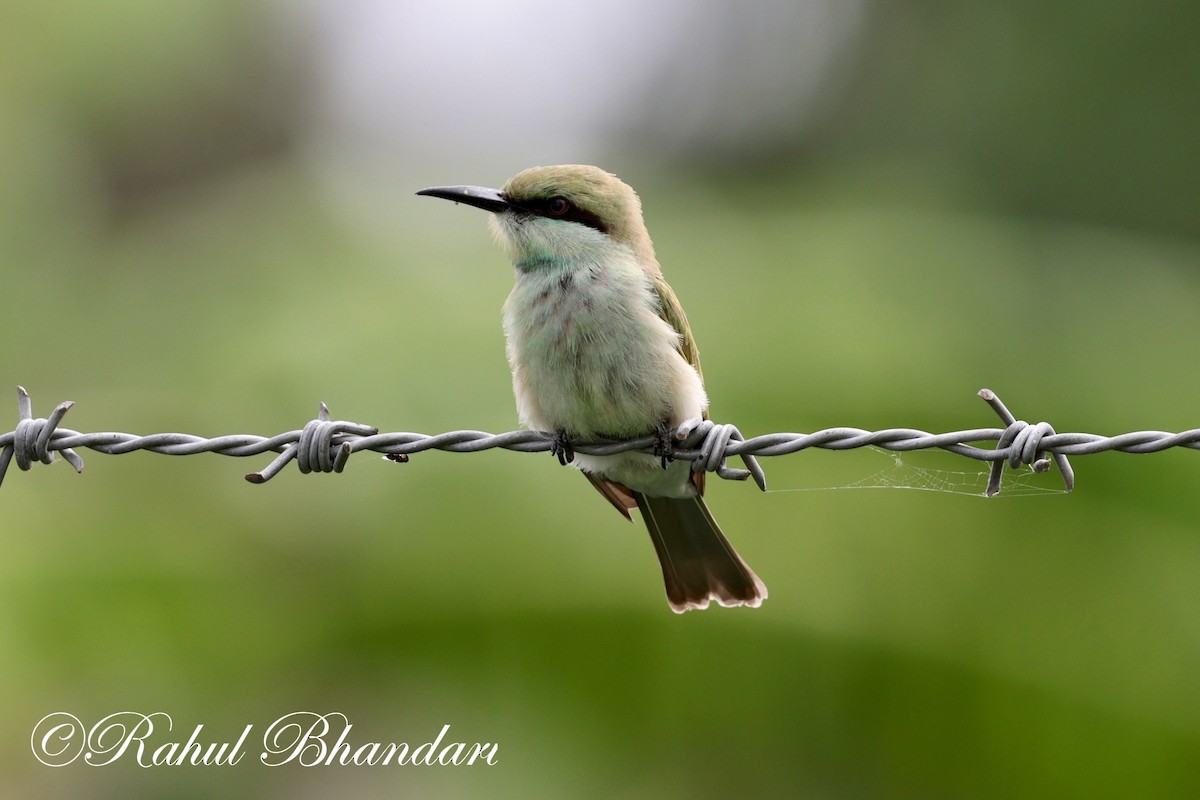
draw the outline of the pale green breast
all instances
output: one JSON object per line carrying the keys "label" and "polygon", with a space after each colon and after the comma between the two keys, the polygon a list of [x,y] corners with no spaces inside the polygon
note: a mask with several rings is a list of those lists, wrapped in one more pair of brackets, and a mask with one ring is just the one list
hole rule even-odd
{"label": "pale green breast", "polygon": [[582,260],[552,268],[521,273],[505,307],[505,325],[518,405],[527,424],[546,430],[565,430],[572,434],[624,436],[645,434],[665,420],[674,417],[680,369],[679,334],[659,313],[661,304],[652,284],[632,258],[609,259],[602,265],[594,260]]}

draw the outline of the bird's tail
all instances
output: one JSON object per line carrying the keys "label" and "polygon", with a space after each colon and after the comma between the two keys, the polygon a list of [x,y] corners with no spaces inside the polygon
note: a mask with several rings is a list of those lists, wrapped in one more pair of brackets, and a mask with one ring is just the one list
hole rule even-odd
{"label": "bird's tail", "polygon": [[675,612],[707,608],[711,599],[726,607],[743,605],[757,608],[768,595],[767,588],[740,557],[724,536],[700,496],[684,499],[651,497],[634,491],[634,496],[647,526],[661,564],[668,601]]}

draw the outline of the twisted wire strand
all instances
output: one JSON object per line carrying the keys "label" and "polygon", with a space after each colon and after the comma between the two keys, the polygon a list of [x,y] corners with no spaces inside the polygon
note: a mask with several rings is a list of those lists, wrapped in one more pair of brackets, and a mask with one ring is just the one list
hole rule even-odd
{"label": "twisted wire strand", "polygon": [[[765,475],[755,457],[786,455],[813,448],[838,451],[873,446],[895,451],[941,449],[991,464],[986,495],[1000,492],[1004,464],[1046,472],[1054,461],[1069,493],[1074,487],[1074,473],[1067,457],[1111,451],[1139,454],[1154,453],[1177,447],[1200,450],[1200,428],[1181,432],[1139,431],[1112,436],[1083,433],[1058,433],[1046,422],[1031,425],[1014,417],[994,393],[986,389],[978,392],[1004,422],[1005,428],[981,428],[936,434],[908,427],[873,431],[847,427],[830,428],[812,433],[772,433],[745,439],[735,426],[692,419],[673,432],[667,451],[659,438],[651,435],[624,441],[571,442],[571,450],[590,455],[608,455],[635,450],[670,459],[691,461],[693,471],[708,471],[730,480],[752,479],[765,492]],[[179,456],[208,452],[244,458],[271,452],[279,454],[265,469],[244,476],[251,483],[264,483],[295,459],[301,472],[341,472],[353,452],[375,451],[394,461],[407,461],[411,455],[430,450],[467,453],[497,448],[521,452],[545,452],[557,447],[554,434],[525,430],[497,434],[473,430],[451,431],[435,435],[407,432],[380,433],[376,427],[331,418],[323,402],[318,417],[302,428],[269,437],[246,434],[208,438],[182,433],[139,435],[117,432],[83,433],[59,426],[73,402],[62,403],[46,418],[33,418],[30,396],[18,386],[18,424],[13,431],[0,435],[0,485],[12,459],[23,472],[37,462],[49,464],[57,452],[80,473],[84,463],[75,448],[115,455],[141,450]],[[741,457],[746,469],[728,467],[727,458]],[[973,446],[990,440],[997,444],[990,449]]]}

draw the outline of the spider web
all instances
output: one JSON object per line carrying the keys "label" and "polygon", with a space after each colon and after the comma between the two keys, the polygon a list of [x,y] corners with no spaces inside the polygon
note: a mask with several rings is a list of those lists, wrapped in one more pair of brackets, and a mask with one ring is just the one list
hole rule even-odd
{"label": "spider web", "polygon": [[[876,463],[881,459],[887,462],[867,476],[842,482],[822,485],[812,485],[819,477],[792,477],[780,475],[781,480],[776,480],[776,470],[769,469],[769,492],[827,491],[853,489],[899,489],[984,497],[989,475],[990,464],[982,462],[965,462],[979,466],[966,469],[960,468],[965,461],[962,457],[942,452],[900,453],[872,447],[867,449]],[[1065,494],[1060,477],[1055,470],[1040,474],[1027,467],[1014,469],[1005,465],[999,497]],[[949,469],[935,466],[951,458],[958,469]]]}

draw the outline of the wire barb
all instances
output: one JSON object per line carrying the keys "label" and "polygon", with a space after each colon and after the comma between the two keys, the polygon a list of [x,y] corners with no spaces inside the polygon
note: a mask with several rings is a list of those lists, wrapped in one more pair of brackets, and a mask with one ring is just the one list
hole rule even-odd
{"label": "wire barb", "polygon": [[364,437],[378,434],[378,428],[345,421],[331,421],[328,408],[325,403],[320,402],[318,417],[305,425],[296,443],[288,446],[263,471],[245,474],[245,480],[257,484],[264,483],[284,468],[292,459],[296,459],[301,473],[307,474],[313,471],[330,472],[342,472],[354,448],[353,441],[344,436]]}
{"label": "wire barb", "polygon": [[[755,457],[747,453],[739,454],[747,469],[730,468],[726,466],[727,450],[731,442],[745,442],[744,438],[736,426],[729,424],[718,424],[709,420],[693,419],[685,422],[677,429],[675,436],[685,448],[695,449],[700,444],[692,463],[692,468],[694,472],[713,471],[722,479],[743,481],[752,476],[761,491],[766,491],[766,474]],[[688,451],[677,449],[673,455],[678,458],[689,458]]]}
{"label": "wire barb", "polygon": [[[1007,461],[1012,469],[1027,464],[1035,472],[1041,473],[1049,470],[1049,460],[1045,458],[1042,442],[1045,437],[1055,435],[1055,429],[1046,421],[1032,426],[1022,420],[1017,420],[995,393],[984,387],[977,394],[988,403],[1007,426],[997,444],[996,450],[1009,450]],[[1070,493],[1074,488],[1074,473],[1066,454],[1056,452],[1052,454],[1064,483],[1065,492]],[[1004,461],[996,460],[991,465],[985,495],[991,498],[1000,492]]]}
{"label": "wire barb", "polygon": [[[47,464],[53,463],[54,455],[50,446],[57,428],[68,410],[74,405],[73,401],[67,401],[59,404],[48,418],[33,418],[31,397],[23,386],[18,386],[18,422],[14,431],[0,438],[0,482],[1,486],[10,461],[15,457],[18,468],[27,472],[35,461]],[[77,473],[81,473],[84,465],[81,457],[71,448],[58,448],[64,459],[70,463]]]}
{"label": "wire barb", "polygon": [[[496,434],[468,429],[433,435],[405,432],[381,433],[374,427],[352,422],[331,420],[327,406],[322,402],[318,416],[302,428],[273,436],[229,435],[208,439],[184,433],[162,433],[143,436],[115,432],[83,433],[59,427],[72,402],[60,403],[47,419],[33,419],[30,396],[18,386],[18,424],[14,431],[0,435],[0,484],[11,459],[24,471],[35,462],[50,463],[56,451],[79,472],[84,466],[74,447],[112,455],[144,450],[167,455],[191,455],[207,451],[238,458],[272,452],[279,454],[264,470],[245,475],[250,483],[265,483],[294,459],[301,472],[342,472],[351,453],[366,450],[382,453],[391,461],[406,461],[409,455],[429,450],[465,453],[497,448],[521,452],[544,452],[563,445],[578,453],[601,456],[637,450],[652,455],[662,446],[660,433],[624,441],[573,441],[553,433],[525,430]],[[1053,458],[1068,492],[1074,488],[1074,473],[1067,457],[1109,451],[1144,454],[1180,447],[1200,451],[1200,428],[1181,432],[1139,431],[1109,437],[1085,433],[1058,434],[1046,421],[1032,425],[1016,419],[994,393],[984,388],[978,394],[992,407],[1006,427],[974,429],[937,434],[907,428],[872,431],[842,427],[810,433],[775,433],[745,439],[735,426],[694,418],[668,434],[679,444],[670,449],[673,460],[690,460],[694,471],[713,472],[725,480],[753,480],[765,491],[765,475],[755,456],[780,456],[811,448],[846,450],[870,446],[903,452],[937,448],[991,464],[987,496],[998,494],[1005,462],[1013,468],[1028,466],[1036,472],[1047,471]],[[728,467],[727,458],[740,456],[746,469]],[[993,448],[975,447],[972,442],[996,442]]]}

